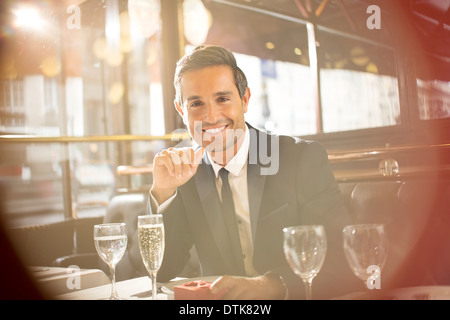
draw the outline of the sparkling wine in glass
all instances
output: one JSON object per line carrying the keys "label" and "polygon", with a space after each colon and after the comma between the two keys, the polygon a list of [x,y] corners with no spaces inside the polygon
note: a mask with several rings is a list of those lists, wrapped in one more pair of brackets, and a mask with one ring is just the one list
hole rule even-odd
{"label": "sparkling wine in glass", "polygon": [[150,276],[152,284],[152,299],[157,300],[157,273],[162,263],[165,246],[165,236],[163,218],[161,214],[150,214],[148,215],[138,216],[138,235],[140,252],[144,264]]}
{"label": "sparkling wine in glass", "polygon": [[118,262],[120,261],[124,254],[127,246],[127,232],[125,223],[110,223],[106,224],[94,225],[94,241],[97,252],[101,258],[110,268],[110,275],[112,284],[110,300],[119,300],[119,297],[116,290],[115,279],[115,269]]}
{"label": "sparkling wine in glass", "polygon": [[376,288],[380,288],[380,280],[381,272],[387,259],[388,253],[388,242],[383,224],[359,224],[346,226],[343,230],[343,243],[345,255],[348,263],[351,269],[356,276],[363,281],[365,286],[370,289]]}
{"label": "sparkling wine in glass", "polygon": [[284,253],[289,264],[292,269],[303,281],[305,285],[306,295],[307,300],[312,300],[312,282],[321,269],[327,252],[327,241],[324,227],[320,225],[305,225],[303,226],[296,226],[285,228],[283,229],[284,237]]}

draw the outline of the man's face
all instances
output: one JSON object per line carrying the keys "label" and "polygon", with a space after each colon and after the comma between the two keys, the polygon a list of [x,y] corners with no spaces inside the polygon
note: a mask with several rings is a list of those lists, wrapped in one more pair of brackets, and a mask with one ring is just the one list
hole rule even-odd
{"label": "man's face", "polygon": [[232,70],[227,66],[220,65],[207,67],[200,69],[186,72],[183,76],[180,83],[182,102],[182,107],[176,101],[175,105],[195,142],[211,152],[221,152],[231,148],[235,149],[234,155],[236,152],[235,144],[242,142],[245,129],[245,122],[244,115],[247,111],[247,107],[250,96],[250,91],[248,87],[243,99],[240,98],[238,90],[235,84]]}

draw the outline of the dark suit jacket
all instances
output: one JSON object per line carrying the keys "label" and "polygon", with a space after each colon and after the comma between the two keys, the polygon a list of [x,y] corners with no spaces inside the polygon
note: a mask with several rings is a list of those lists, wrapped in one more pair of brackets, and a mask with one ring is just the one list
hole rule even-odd
{"label": "dark suit jacket", "polygon": [[[315,298],[329,298],[348,291],[346,281],[350,278],[355,278],[346,264],[342,249],[342,227],[350,223],[350,218],[346,211],[338,186],[330,169],[327,154],[323,147],[317,143],[285,136],[273,136],[250,127],[250,144],[248,170],[248,190],[251,226],[254,249],[254,268],[262,274],[270,270],[283,276],[289,288],[291,298],[300,298],[304,296],[303,283],[291,270],[287,264],[283,249],[283,228],[303,224],[322,224],[326,228],[328,243],[327,257],[321,271],[313,282],[313,294]],[[224,221],[220,213],[219,200],[214,181],[214,172],[205,154],[197,172],[186,184],[178,188],[176,197],[164,214],[164,219],[166,234],[166,243],[164,259],[158,275],[160,281],[166,281],[177,275],[182,269],[189,258],[189,249],[195,244],[203,275],[242,275],[243,270],[232,263],[230,248]]]}

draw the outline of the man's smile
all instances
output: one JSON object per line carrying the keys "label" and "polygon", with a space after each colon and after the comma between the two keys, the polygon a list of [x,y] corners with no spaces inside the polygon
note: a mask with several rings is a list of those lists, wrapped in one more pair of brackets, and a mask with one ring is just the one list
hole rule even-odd
{"label": "man's smile", "polygon": [[212,135],[215,135],[224,131],[228,126],[229,125],[222,125],[222,126],[211,128],[206,129],[202,130],[204,133]]}

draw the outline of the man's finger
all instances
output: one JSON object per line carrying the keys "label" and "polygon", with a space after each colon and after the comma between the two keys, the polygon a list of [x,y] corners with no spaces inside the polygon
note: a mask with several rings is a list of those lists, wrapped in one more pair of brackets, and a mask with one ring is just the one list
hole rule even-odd
{"label": "man's finger", "polygon": [[158,153],[155,157],[154,164],[156,166],[160,165],[161,166],[165,166],[170,175],[173,176],[174,174],[174,168],[173,163],[171,159],[169,154],[166,152],[160,152],[162,153]]}
{"label": "man's finger", "polygon": [[187,175],[192,176],[193,174],[194,173],[191,165],[192,165],[193,157],[191,157],[191,153],[190,150],[192,149],[184,149],[180,151],[180,153],[182,164],[181,166],[182,168],[183,175]]}
{"label": "man's finger", "polygon": [[217,294],[221,292],[230,290],[233,286],[235,281],[232,277],[228,276],[225,275],[225,276],[220,277],[213,282],[210,289],[212,294]]}
{"label": "man's finger", "polygon": [[173,163],[174,171],[175,176],[180,177],[181,177],[182,173],[182,160],[180,156],[180,150],[177,150],[175,149],[171,151],[170,150],[169,154]]}
{"label": "man's finger", "polygon": [[181,161],[184,165],[188,165],[191,164],[191,159],[189,150],[181,150],[180,149],[179,154]]}
{"label": "man's finger", "polygon": [[204,150],[206,150],[202,147],[199,148],[199,149],[194,152],[193,162],[192,160],[191,165],[194,168],[198,166],[201,162],[202,156],[203,158]]}

